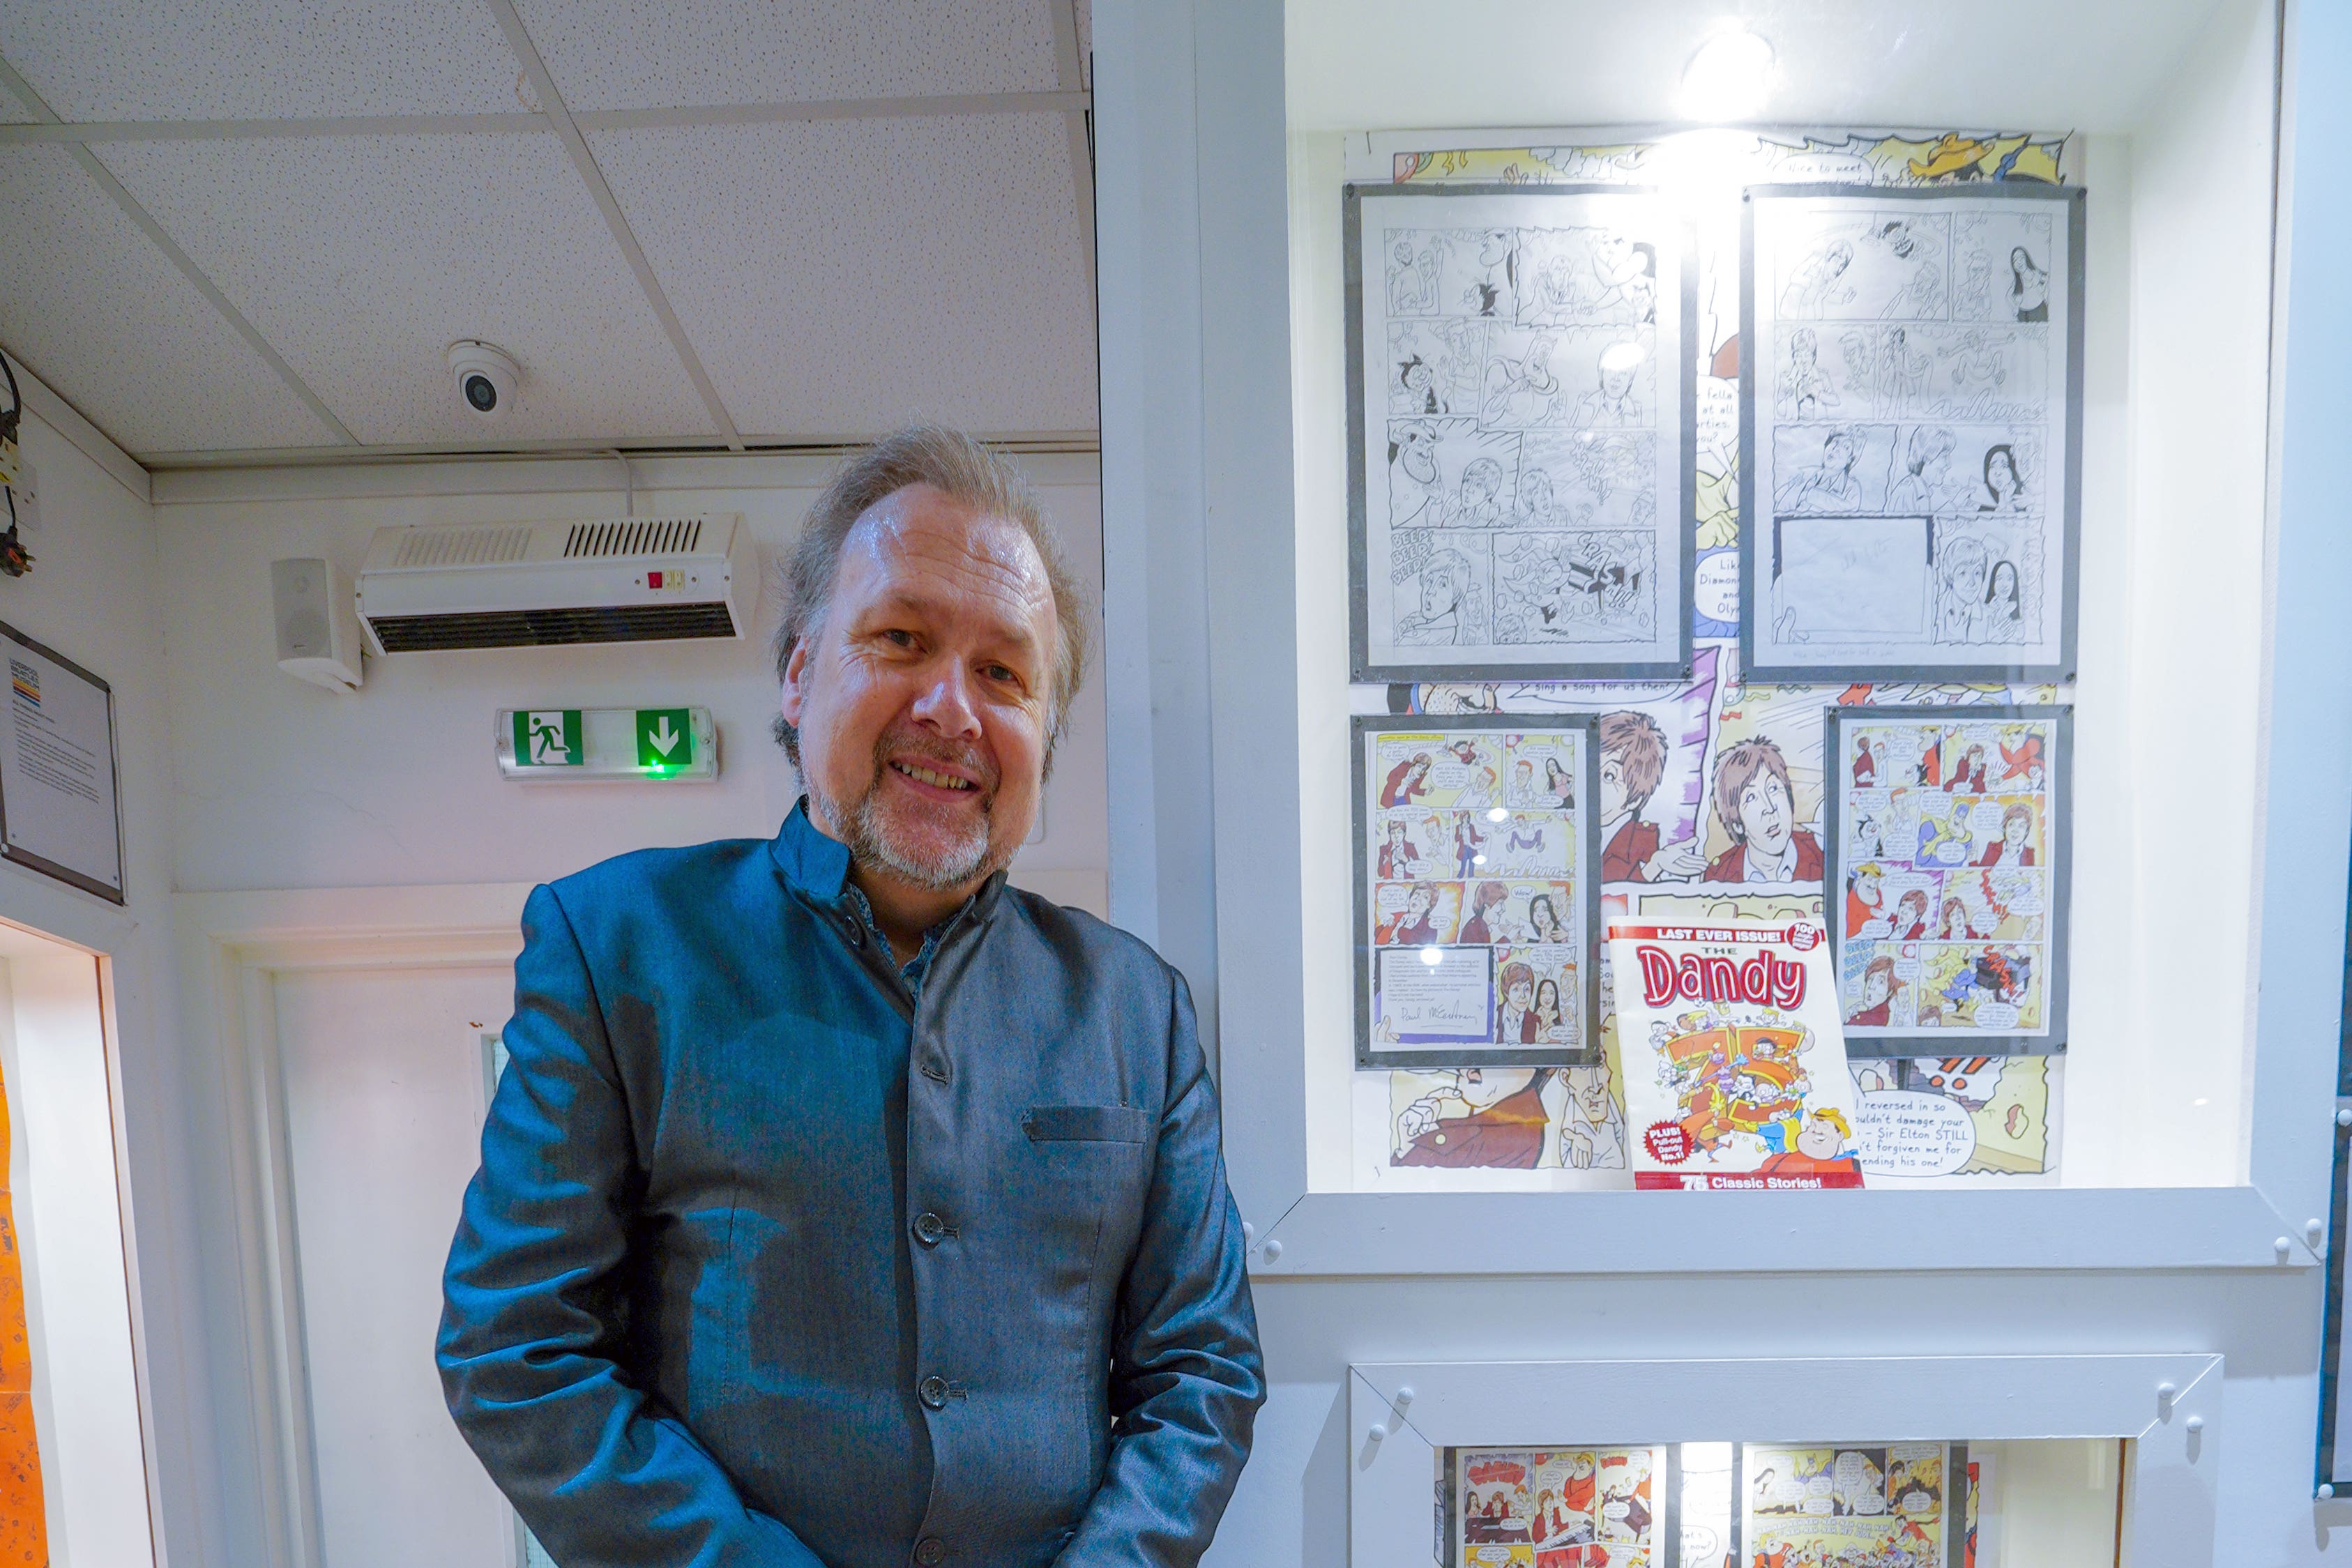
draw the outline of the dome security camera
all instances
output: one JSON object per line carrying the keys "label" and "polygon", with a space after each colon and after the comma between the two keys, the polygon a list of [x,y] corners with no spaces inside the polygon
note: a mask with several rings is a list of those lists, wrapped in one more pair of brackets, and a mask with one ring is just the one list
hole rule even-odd
{"label": "dome security camera", "polygon": [[520,367],[512,357],[494,346],[477,340],[463,340],[450,345],[446,356],[453,374],[456,391],[467,413],[485,421],[500,419],[516,401],[520,376]]}

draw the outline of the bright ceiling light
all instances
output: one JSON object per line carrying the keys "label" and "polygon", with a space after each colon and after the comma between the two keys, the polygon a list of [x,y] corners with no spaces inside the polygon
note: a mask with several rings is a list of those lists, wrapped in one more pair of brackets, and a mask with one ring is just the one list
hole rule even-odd
{"label": "bright ceiling light", "polygon": [[1684,71],[1678,100],[1679,110],[1688,118],[1714,120],[1736,120],[1752,118],[1763,107],[1775,59],[1770,44],[1759,35],[1735,25],[1716,30],[1695,49]]}

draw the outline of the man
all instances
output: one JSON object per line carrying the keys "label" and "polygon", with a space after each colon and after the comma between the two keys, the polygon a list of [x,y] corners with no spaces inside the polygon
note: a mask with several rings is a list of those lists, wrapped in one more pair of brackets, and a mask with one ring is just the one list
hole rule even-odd
{"label": "man", "polygon": [[554,1560],[569,1564],[749,1564],[789,1568],[1197,1562],[1235,1484],[1264,1387],[1241,1234],[1218,1151],[1217,1113],[1183,980],[1134,938],[1005,885],[1084,666],[1083,621],[1031,495],[1010,467],[960,434],[922,428],[896,435],[848,465],[812,511],[784,570],[779,734],[808,791],[776,838],[633,853],[534,891],[526,907],[508,1071],[496,1093],[447,1269],[438,1363],[458,1427]]}
{"label": "man", "polygon": [[[1448,1168],[1535,1168],[1540,1158],[1549,1115],[1541,1096],[1554,1069],[1467,1068],[1455,1071],[1454,1085],[1414,1101],[1397,1115],[1396,1132],[1403,1145],[1391,1158],[1396,1166]],[[1458,1100],[1468,1106],[1468,1114],[1449,1116],[1442,1107],[1446,1100]]]}
{"label": "man", "polygon": [[1707,864],[1702,881],[1772,883],[1820,882],[1823,875],[1824,856],[1816,834],[1795,826],[1795,810],[1787,766],[1779,747],[1770,739],[1760,737],[1735,744],[1718,763],[1713,794],[1717,817],[1733,842]]}
{"label": "man", "polygon": [[1663,729],[1647,714],[1628,710],[1603,715],[1599,727],[1599,766],[1603,836],[1602,881],[1609,883],[1688,879],[1704,868],[1705,859],[1691,844],[1681,843],[1661,850],[1659,827],[1643,820],[1642,813],[1663,779],[1668,747]]}

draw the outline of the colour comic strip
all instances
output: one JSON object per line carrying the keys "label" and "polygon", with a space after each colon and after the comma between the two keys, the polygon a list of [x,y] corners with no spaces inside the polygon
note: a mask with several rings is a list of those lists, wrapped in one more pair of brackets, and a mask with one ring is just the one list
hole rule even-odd
{"label": "colour comic strip", "polygon": [[1468,1449],[1456,1452],[1452,1563],[1462,1568],[1662,1568],[1666,1560],[1660,1516],[1666,1475],[1664,1448],[1634,1448],[1552,1450]]}
{"label": "colour comic strip", "polygon": [[1951,1456],[1946,1445],[1914,1443],[1869,1447],[1748,1445],[1742,1456],[1744,1501],[1743,1546],[1748,1568],[1947,1568],[1946,1479]]}
{"label": "colour comic strip", "polygon": [[1829,719],[1832,761],[1829,822],[1836,894],[1830,901],[1846,1035],[1853,1055],[1900,1055],[1961,1049],[2002,1052],[2053,1049],[2063,1044],[2070,709],[2039,706],[1967,710],[1908,708],[1837,710]]}
{"label": "colour comic strip", "polygon": [[1510,1144],[1543,1119],[1531,1102],[1539,1088],[1525,1071],[1480,1075],[1475,1068],[1599,1061],[1595,986],[1597,917],[1591,807],[1595,789],[1592,718],[1563,716],[1548,720],[1469,718],[1441,727],[1357,720],[1359,1061],[1472,1068],[1455,1087],[1474,1108],[1475,1126],[1423,1127],[1431,1160],[1463,1158],[1464,1141],[1481,1130]]}
{"label": "colour comic strip", "polygon": [[1687,229],[1661,197],[1623,188],[1371,187],[1349,192],[1351,478],[1354,656],[1358,680],[1405,679],[1444,673],[1577,674],[1667,674],[1687,662],[1691,502],[1685,439],[1696,375],[1687,348],[1694,301]]}
{"label": "colour comic strip", "polygon": [[1864,1179],[1854,1146],[1855,1093],[1841,1044],[1826,936],[1816,924],[1672,925],[1612,921],[1608,939],[1621,1053],[1626,1076],[1633,1184],[1637,1188],[1756,1189],[1862,1186]]}
{"label": "colour comic strip", "polygon": [[1747,532],[1745,634],[1750,668],[1780,680],[1948,673],[1996,679],[2024,672],[2070,674],[2078,398],[2070,396],[2079,361],[2081,193],[2013,183],[1961,195],[1846,186],[1750,189],[1743,369],[1747,501],[1758,525]]}
{"label": "colour comic strip", "polygon": [[[1634,916],[1669,924],[1838,920],[1845,889],[1831,824],[1846,808],[1828,717],[1886,708],[1933,708],[1961,728],[1984,717],[1963,710],[2057,705],[2070,694],[2053,684],[1970,682],[1964,669],[1860,682],[1815,674],[1759,680],[1741,663],[1740,297],[1742,185],[1831,183],[1979,195],[1993,183],[2050,191],[2065,179],[2070,151],[2064,136],[1966,131],[1879,135],[1709,132],[1704,173],[1724,197],[1697,214],[1694,505],[1698,532],[1688,670],[1656,678],[1559,680],[1456,673],[1409,687],[1405,704],[1432,729],[1465,718],[1591,716],[1596,727],[1600,921]],[[1496,1085],[1457,1082],[1464,1062],[1423,1056],[1408,1071],[1360,1072],[1353,1096],[1355,1184],[1381,1190],[1538,1190],[1633,1185],[1624,1134],[1628,1084],[1616,1059],[1615,980],[1604,958],[1597,988],[1606,1083],[1583,1084],[1599,1069],[1566,1068],[1504,1086],[1531,1121],[1511,1138],[1465,1137],[1440,1124],[1471,1120]],[[2010,1047],[1972,1021],[1990,988],[1948,956],[1935,988],[1958,988],[1933,1033],[1883,1041],[1854,1030],[1856,1048],[1890,1058],[1853,1063],[1863,1083],[1853,1147],[1873,1182],[2043,1183],[2056,1179],[2063,1057],[2000,1057]],[[1674,183],[1689,154],[1674,141],[1490,148],[1431,133],[1393,133],[1350,160],[1350,178],[1390,177],[1398,187]],[[1929,866],[1941,889],[1958,874],[1970,932],[1986,925],[1985,876],[1997,895],[2022,888],[2015,866]],[[2032,839],[2036,872],[2053,873],[2069,837],[2061,782]],[[2063,972],[2065,888],[2060,876],[2042,920],[2059,946],[2042,967],[2046,1012]],[[2010,831],[1970,793],[1962,822],[1978,860]],[[2020,946],[2015,905],[1970,941],[1974,949]],[[1930,838],[1930,862],[1958,855],[1947,800]],[[1954,1074],[1928,1069],[1958,1052],[1993,1055],[1990,1068]],[[1814,323],[1828,374],[1843,374],[1844,348]],[[1999,801],[2005,763],[1989,745],[1984,801]],[[2062,1007],[2051,1032],[2028,1049],[2057,1050],[2063,1040]],[[2053,402],[2063,404],[2064,368],[2045,378]],[[2002,643],[1998,664],[2024,663],[2016,644]],[[2063,777],[2045,758],[2045,781]]]}

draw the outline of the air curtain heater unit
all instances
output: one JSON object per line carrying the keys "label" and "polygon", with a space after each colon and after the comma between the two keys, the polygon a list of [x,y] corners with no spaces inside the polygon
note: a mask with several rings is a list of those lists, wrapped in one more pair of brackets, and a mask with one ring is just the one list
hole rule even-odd
{"label": "air curtain heater unit", "polygon": [[383,654],[453,650],[745,637],[758,605],[756,551],[740,514],[706,514],[642,518],[379,528],[355,581],[358,613],[372,652]]}

